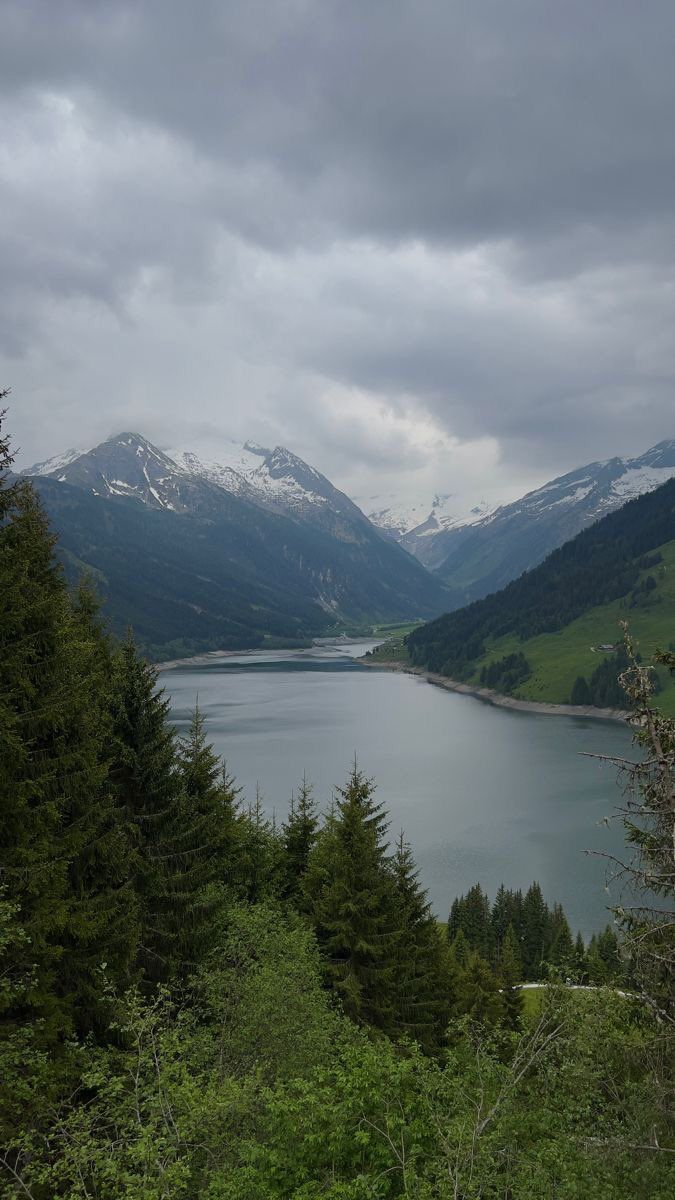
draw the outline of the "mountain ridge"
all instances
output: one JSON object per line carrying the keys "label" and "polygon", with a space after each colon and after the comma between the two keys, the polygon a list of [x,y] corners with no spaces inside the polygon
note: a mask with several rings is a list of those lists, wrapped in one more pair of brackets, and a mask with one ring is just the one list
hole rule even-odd
{"label": "mountain ridge", "polygon": [[[156,657],[174,657],[202,649],[254,647],[269,637],[305,638],[325,634],[336,625],[371,623],[378,620],[415,620],[441,613],[447,606],[447,593],[422,565],[372,527],[365,516],[317,472],[288,452],[264,451],[266,476],[279,481],[283,502],[275,494],[270,502],[229,490],[170,458],[141,435],[125,432],[79,456],[47,461],[33,478],[60,539],[60,552],[71,577],[86,566],[99,578],[116,632],[130,622],[138,629],[140,642]],[[309,483],[324,493],[320,505],[307,501]],[[298,502],[293,508],[288,502],[289,489]],[[143,579],[146,594],[138,590]]]}
{"label": "mountain ridge", "polygon": [[450,587],[464,594],[466,603],[500,589],[524,571],[533,569],[551,552],[607,514],[616,510],[632,499],[655,489],[675,475],[675,439],[665,439],[635,458],[617,456],[585,465],[556,478],[509,504],[500,507],[470,523],[466,521],[452,528],[426,530],[421,527],[406,534],[399,541]]}

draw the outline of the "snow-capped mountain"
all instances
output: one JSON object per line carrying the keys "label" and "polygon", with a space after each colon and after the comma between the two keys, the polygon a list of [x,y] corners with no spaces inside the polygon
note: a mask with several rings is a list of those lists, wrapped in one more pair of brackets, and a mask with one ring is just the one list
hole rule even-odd
{"label": "snow-capped mountain", "polygon": [[358,507],[318,471],[285,448],[278,446],[271,450],[253,443],[224,442],[219,445],[218,461],[206,461],[190,450],[178,448],[163,452],[138,433],[124,432],[87,451],[70,450],[27,469],[24,474],[51,478],[80,487],[88,487],[95,495],[132,497],[151,507],[180,512],[202,509],[207,498],[202,485],[245,499],[259,506],[318,526],[335,528],[346,524],[367,525],[367,519]]}
{"label": "snow-capped mountain", "polygon": [[22,473],[34,476],[48,476],[52,475],[58,477],[58,473],[63,470],[76,460],[89,452],[89,449],[80,448],[80,449],[71,448],[47,460],[33,464],[30,468]]}
{"label": "snow-capped mountain", "polygon": [[116,632],[132,624],[141,642],[155,653],[172,657],[174,642],[182,654],[186,646],[241,647],[261,644],[263,638],[310,637],[329,630],[338,622],[355,623],[434,616],[447,608],[445,587],[399,546],[383,536],[345,495],[312,467],[281,446],[271,450],[251,444],[228,446],[218,462],[206,462],[188,449],[165,453],[137,433],[124,432],[85,452],[68,451],[23,473],[33,476],[57,533],[66,569],[76,575],[86,566],[95,573]]}
{"label": "snow-capped mountain", "polygon": [[29,468],[23,474],[50,478],[88,490],[94,494],[106,497],[124,497],[136,499],[151,507],[178,512],[192,511],[202,497],[195,494],[196,477],[172,460],[141,435],[131,432],[124,432],[89,450],[80,452],[72,450]]}
{"label": "snow-capped mountain", "polygon": [[432,570],[442,569],[447,553],[447,547],[458,539],[443,537],[473,526],[485,526],[495,519],[520,513],[545,519],[547,512],[558,510],[583,512],[584,518],[580,528],[639,495],[654,489],[675,474],[675,440],[661,442],[636,459],[616,458],[593,463],[552,481],[514,503],[496,508],[482,501],[474,505],[466,505],[453,493],[437,494],[432,499],[404,504],[394,495],[379,495],[357,498],[357,502],[373,524],[402,545]]}
{"label": "snow-capped mountain", "polygon": [[232,494],[243,496],[266,508],[322,526],[347,521],[363,523],[366,519],[360,509],[321,473],[284,447],[278,446],[271,450],[251,442],[241,444],[230,442],[219,445],[218,461],[205,461],[192,452],[182,449],[170,449],[166,454],[181,470],[215,484]]}
{"label": "snow-capped mountain", "polygon": [[430,536],[420,536],[420,530],[413,530],[399,540],[451,587],[465,589],[468,598],[473,599],[496,590],[539,563],[551,552],[589,525],[638,496],[654,490],[675,475],[675,440],[665,440],[636,458],[615,458],[590,464],[551,481],[515,502],[501,507],[470,525],[466,524],[440,530]]}
{"label": "snow-capped mountain", "polygon": [[455,494],[435,494],[432,500],[407,504],[401,503],[395,495],[370,497],[356,500],[371,522],[396,541],[403,541],[407,535],[414,532],[418,536],[428,536],[443,529],[473,524],[482,519],[492,511],[484,501],[474,506],[467,507]]}

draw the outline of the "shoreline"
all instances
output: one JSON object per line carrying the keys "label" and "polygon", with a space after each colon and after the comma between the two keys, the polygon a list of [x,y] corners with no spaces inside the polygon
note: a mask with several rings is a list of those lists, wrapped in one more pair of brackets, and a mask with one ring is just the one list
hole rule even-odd
{"label": "shoreline", "polygon": [[[378,639],[367,637],[314,638],[311,646],[285,647],[269,647],[261,646],[235,650],[217,650],[200,652],[191,656],[179,658],[151,664],[156,671],[160,672],[183,666],[204,666],[231,657],[240,657],[259,654],[275,654],[284,655],[290,652],[305,650],[327,648],[334,646],[358,645],[364,643],[371,643]],[[354,658],[354,662],[362,660]]]}
{"label": "shoreline", "polygon": [[394,661],[384,661],[370,662],[364,658],[357,660],[371,669],[379,669],[414,675],[425,680],[429,683],[447,690],[470,696],[492,705],[518,711],[531,712],[552,716],[562,716],[601,720],[609,720],[626,723],[629,713],[622,710],[589,706],[579,706],[523,700],[501,694],[489,688],[460,682],[406,663]]}
{"label": "shoreline", "polygon": [[[519,699],[504,695],[486,687],[464,683],[410,664],[394,660],[386,661],[370,661],[364,655],[353,661],[368,668],[413,675],[445,690],[469,696],[491,705],[512,710],[552,716],[561,716],[600,720],[609,720],[625,724],[630,714],[623,710]],[[239,650],[220,650],[204,652],[187,657],[151,664],[158,673],[183,666],[205,666],[228,658],[260,654],[262,647]],[[352,645],[363,639],[348,639]],[[277,650],[281,654],[286,654],[287,650]]]}
{"label": "shoreline", "polygon": [[220,650],[204,652],[187,657],[150,664],[157,672],[168,670],[180,666],[198,666],[207,665],[218,660],[234,656],[238,656],[260,652],[259,649],[248,648],[243,650]]}

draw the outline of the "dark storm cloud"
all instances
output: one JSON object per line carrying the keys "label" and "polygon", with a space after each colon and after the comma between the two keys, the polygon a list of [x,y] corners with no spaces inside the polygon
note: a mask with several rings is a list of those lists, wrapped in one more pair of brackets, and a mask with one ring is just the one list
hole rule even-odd
{"label": "dark storm cloud", "polygon": [[334,430],[322,463],[339,473],[342,467],[331,412],[340,389],[369,395],[360,443],[370,464],[379,436],[384,460],[409,453],[404,426],[388,425],[381,412],[429,415],[443,433],[462,439],[496,438],[515,475],[535,450],[543,470],[629,449],[672,433],[675,218],[675,21],[671,2],[514,0],[291,0],[232,2],[17,0],[0,4],[0,99],[3,130],[2,288],[4,371],[33,397],[38,414],[48,401],[38,371],[62,369],[71,412],[80,404],[93,435],[101,428],[91,414],[93,381],[101,390],[100,356],[123,357],[129,394],[150,424],[178,427],[182,411],[166,399],[167,371],[188,375],[207,423],[242,421],[232,405],[222,413],[222,394],[246,393],[247,418],[311,449]]}

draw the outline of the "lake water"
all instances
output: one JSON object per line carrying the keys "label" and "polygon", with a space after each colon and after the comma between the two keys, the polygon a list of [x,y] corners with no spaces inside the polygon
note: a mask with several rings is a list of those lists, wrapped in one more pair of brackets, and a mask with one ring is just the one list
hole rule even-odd
{"label": "lake water", "polygon": [[377,782],[377,796],[389,811],[392,837],[403,827],[436,913],[445,919],[453,898],[479,880],[492,899],[499,884],[522,889],[538,878],[548,902],[562,901],[573,927],[588,934],[608,921],[605,861],[586,851],[619,852],[623,843],[620,823],[604,824],[620,797],[615,768],[581,756],[586,752],[626,755],[630,748],[630,731],[616,723],[509,711],[431,685],[419,677],[365,668],[354,659],[375,642],[299,651],[258,653],[220,659],[203,666],[185,665],[161,672],[161,682],[171,699],[174,721],[183,730],[197,696],[208,721],[209,737],[250,800],[259,784],[267,811],[281,821],[287,813],[289,797],[306,771],[322,809],[328,806],[334,786],[343,783],[356,753],[361,768]]}

